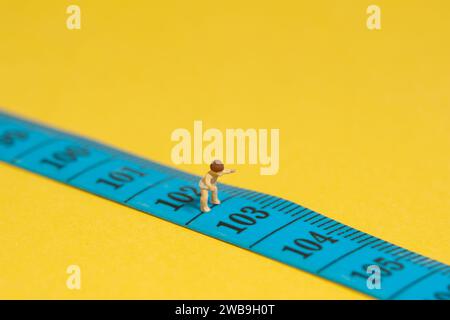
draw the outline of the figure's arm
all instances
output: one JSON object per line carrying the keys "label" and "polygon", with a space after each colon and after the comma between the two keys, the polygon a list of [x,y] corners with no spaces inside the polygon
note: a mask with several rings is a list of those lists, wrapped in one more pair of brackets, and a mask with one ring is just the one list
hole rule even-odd
{"label": "figure's arm", "polygon": [[223,174],[230,174],[236,172],[236,170],[234,169],[225,169],[221,172],[223,172]]}

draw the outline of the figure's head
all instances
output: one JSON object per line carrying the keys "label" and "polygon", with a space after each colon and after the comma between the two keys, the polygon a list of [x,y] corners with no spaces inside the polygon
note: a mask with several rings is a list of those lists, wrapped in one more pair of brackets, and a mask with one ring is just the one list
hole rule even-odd
{"label": "figure's head", "polygon": [[224,170],[224,164],[219,160],[214,160],[210,165],[210,169],[214,172],[220,172]]}

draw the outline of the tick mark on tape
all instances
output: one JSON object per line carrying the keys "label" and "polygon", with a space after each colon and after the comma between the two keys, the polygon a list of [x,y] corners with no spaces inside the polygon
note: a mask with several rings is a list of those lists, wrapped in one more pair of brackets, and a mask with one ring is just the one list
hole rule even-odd
{"label": "tick mark on tape", "polygon": [[367,238],[362,239],[356,242],[358,243],[362,243],[370,239],[373,239],[374,237],[369,235]]}
{"label": "tick mark on tape", "polygon": [[249,248],[251,248],[260,243],[264,240],[276,233],[288,226],[292,224],[301,219],[301,217],[299,217],[283,225],[269,233],[264,236],[249,246]]}
{"label": "tick mark on tape", "polygon": [[[295,204],[291,202],[289,202],[288,205],[284,206],[284,207],[279,209],[279,211],[283,211],[293,205]],[[287,212],[285,213],[287,213],[291,212],[289,211]]]}
{"label": "tick mark on tape", "polygon": [[321,218],[309,224],[314,225],[319,222],[324,220],[325,219],[327,218],[325,217],[321,217]]}
{"label": "tick mark on tape", "polygon": [[406,285],[400,289],[390,296],[388,298],[389,300],[393,299],[397,297],[412,287],[438,272],[441,269],[437,269],[424,275],[425,276],[420,277]]}
{"label": "tick mark on tape", "polygon": [[266,208],[281,200],[282,199],[276,199],[271,202],[263,206],[262,207],[262,208]]}
{"label": "tick mark on tape", "polygon": [[58,139],[52,138],[54,139],[49,139],[37,144],[26,150],[14,157],[14,158],[11,163],[15,163],[19,161],[26,156],[42,148],[58,141]]}
{"label": "tick mark on tape", "polygon": [[327,224],[331,222],[333,222],[333,220],[329,219],[329,220],[317,226],[319,228],[321,228]]}
{"label": "tick mark on tape", "polygon": [[81,171],[70,177],[66,180],[68,182],[72,182],[71,181],[85,173],[90,171],[100,166],[113,160],[113,157],[111,157],[97,162],[90,166],[86,168]]}
{"label": "tick mark on tape", "polygon": [[333,233],[346,227],[345,225],[341,225],[341,226],[333,230],[328,232],[327,235],[331,235]]}
{"label": "tick mark on tape", "polygon": [[[299,218],[302,218],[312,213],[312,211],[311,211],[307,208],[302,208],[301,210],[297,212],[292,214],[291,216],[293,217],[306,211],[310,211],[307,214]],[[287,212],[288,213],[291,211]]]}
{"label": "tick mark on tape", "polygon": [[124,203],[127,203],[139,195],[150,189],[155,187],[163,183],[171,180],[175,178],[173,177],[170,177],[163,179],[159,181],[147,186],[141,190],[137,192],[124,201]]}
{"label": "tick mark on tape", "polygon": [[[303,221],[307,222],[313,219],[318,216],[321,216],[318,214],[317,214],[313,215],[314,216],[307,218],[309,219],[307,219]],[[313,213],[312,211],[311,213]]]}
{"label": "tick mark on tape", "polygon": [[286,214],[288,214],[293,211],[297,209],[299,209],[297,208],[301,206],[297,205],[295,207],[287,211]]}
{"label": "tick mark on tape", "polygon": [[318,270],[317,271],[316,273],[318,274],[329,268],[331,266],[350,255],[362,249],[367,246],[376,242],[380,240],[379,239],[375,239],[375,240],[366,244],[360,246],[355,249],[351,250],[335,259],[330,262]]}
{"label": "tick mark on tape", "polygon": [[348,238],[360,232],[361,231],[356,231],[352,233],[345,236],[344,237],[344,238]]}

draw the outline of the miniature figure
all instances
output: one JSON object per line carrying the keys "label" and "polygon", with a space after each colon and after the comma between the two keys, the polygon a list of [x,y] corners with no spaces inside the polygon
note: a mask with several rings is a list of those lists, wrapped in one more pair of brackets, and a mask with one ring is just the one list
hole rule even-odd
{"label": "miniature figure", "polygon": [[217,205],[221,203],[218,197],[218,189],[216,185],[217,179],[221,176],[227,174],[233,173],[236,171],[233,169],[225,169],[223,163],[219,160],[214,160],[210,165],[210,171],[200,180],[199,185],[201,192],[200,207],[202,212],[208,212],[211,210],[208,204],[208,195],[210,190],[212,192],[211,201],[212,203]]}

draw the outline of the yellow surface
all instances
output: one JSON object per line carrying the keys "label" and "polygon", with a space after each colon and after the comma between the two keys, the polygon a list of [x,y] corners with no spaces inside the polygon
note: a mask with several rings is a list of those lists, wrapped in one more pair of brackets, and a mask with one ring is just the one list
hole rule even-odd
{"label": "yellow surface", "polygon": [[[170,164],[170,133],[177,128],[192,128],[193,120],[202,120],[206,128],[281,128],[280,174],[260,177],[258,166],[237,166],[239,173],[222,180],[229,183],[283,196],[352,226],[450,264],[449,240],[450,116],[450,3],[446,1],[375,1],[382,9],[382,31],[369,31],[366,27],[368,1],[51,1],[0,1],[0,104],[7,110],[103,141],[144,156]],[[249,252],[5,164],[0,164],[0,298],[242,298],[295,299],[310,298],[341,299],[368,298],[362,294]],[[69,31],[66,27],[66,6],[76,2],[82,10],[82,29]],[[82,267],[82,290],[66,289],[66,267],[72,263]],[[180,166],[200,175],[206,166]]]}

